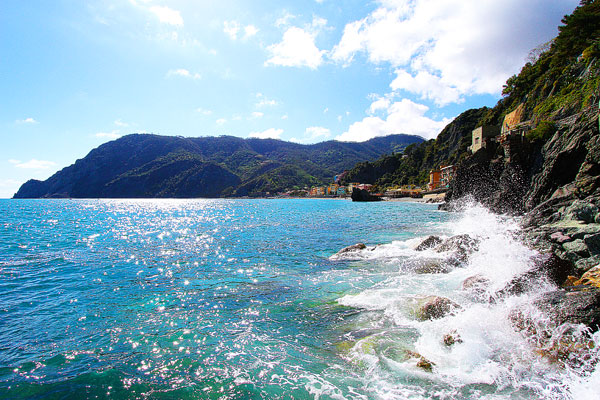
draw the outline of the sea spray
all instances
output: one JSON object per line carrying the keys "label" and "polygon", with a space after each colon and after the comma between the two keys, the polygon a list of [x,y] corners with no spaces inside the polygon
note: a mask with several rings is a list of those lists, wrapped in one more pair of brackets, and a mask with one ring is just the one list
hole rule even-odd
{"label": "sea spray", "polygon": [[[447,260],[453,253],[436,251],[435,247],[421,251],[414,250],[424,237],[381,245],[355,252],[354,259],[397,263],[397,273],[389,273],[387,279],[359,293],[347,294],[338,300],[339,304],[365,310],[369,318],[357,318],[363,325],[359,330],[370,332],[369,336],[359,338],[346,354],[348,361],[364,371],[369,378],[369,388],[381,398],[395,397],[394,392],[410,398],[524,398],[537,397],[561,399],[568,398],[595,398],[592,382],[599,380],[596,368],[598,335],[590,337],[585,327],[550,326],[544,315],[531,304],[540,293],[557,290],[549,281],[539,276],[516,293],[503,293],[502,289],[511,281],[533,269],[539,254],[519,240],[519,218],[494,214],[479,204],[472,203],[463,207],[440,231],[448,233],[442,240],[458,235],[467,235],[478,242],[477,250],[446,273],[422,274],[407,266],[415,265],[415,260],[430,259]],[[415,317],[414,308],[420,297],[432,295],[450,299],[461,308],[440,318],[422,321]],[[516,309],[527,310],[528,316],[551,331],[541,338],[538,333],[518,331],[510,312]],[[574,353],[571,358],[582,357],[576,362],[567,362],[554,354],[565,350],[552,348],[568,343]],[[483,284],[477,294],[464,289],[461,285],[468,277],[478,277]],[[423,382],[416,387],[411,385],[416,380]],[[432,368],[423,368],[423,359]]]}

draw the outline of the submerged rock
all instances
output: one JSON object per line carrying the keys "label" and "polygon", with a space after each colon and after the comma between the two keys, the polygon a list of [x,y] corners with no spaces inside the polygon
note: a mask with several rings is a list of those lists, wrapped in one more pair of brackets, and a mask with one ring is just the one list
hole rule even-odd
{"label": "submerged rock", "polygon": [[433,366],[435,366],[435,363],[427,359],[420,354],[416,352],[408,350],[404,351],[408,357],[409,358],[417,359],[418,360],[416,364],[417,367],[422,369],[428,372],[433,372]]}
{"label": "submerged rock", "polygon": [[416,251],[423,251],[428,249],[433,248],[442,243],[443,241],[440,237],[433,235],[431,235],[424,240],[418,245],[415,248]]}
{"label": "submerged rock", "polygon": [[458,304],[447,298],[436,296],[428,296],[419,301],[418,305],[415,311],[415,314],[418,319],[423,321],[426,320],[443,318],[445,316],[453,313],[462,308]]}

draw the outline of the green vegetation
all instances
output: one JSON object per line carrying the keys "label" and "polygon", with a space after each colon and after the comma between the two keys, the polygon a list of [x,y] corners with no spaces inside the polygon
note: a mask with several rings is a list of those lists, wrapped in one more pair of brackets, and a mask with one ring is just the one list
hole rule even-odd
{"label": "green vegetation", "polygon": [[539,141],[544,142],[551,138],[556,131],[557,127],[556,123],[551,121],[541,121],[536,128],[530,131],[526,134],[526,138],[531,142]]}

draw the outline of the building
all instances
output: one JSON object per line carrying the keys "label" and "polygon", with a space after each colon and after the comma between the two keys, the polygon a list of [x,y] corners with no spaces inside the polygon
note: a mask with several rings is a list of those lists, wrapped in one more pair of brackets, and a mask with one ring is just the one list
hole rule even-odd
{"label": "building", "polygon": [[488,142],[492,140],[500,134],[500,130],[498,126],[494,126],[484,125],[486,126],[481,126],[472,131],[472,144],[469,148],[473,154],[480,149],[486,147]]}
{"label": "building", "polygon": [[513,111],[505,116],[500,134],[499,141],[504,148],[505,160],[510,162],[512,154],[517,150],[523,146],[525,134],[531,129],[532,121],[522,121],[524,113],[524,104],[521,104]]}
{"label": "building", "polygon": [[430,171],[430,180],[428,186],[428,190],[430,191],[446,189],[449,187],[450,182],[453,178],[457,168],[453,165],[445,166],[441,165],[439,169],[434,169]]}

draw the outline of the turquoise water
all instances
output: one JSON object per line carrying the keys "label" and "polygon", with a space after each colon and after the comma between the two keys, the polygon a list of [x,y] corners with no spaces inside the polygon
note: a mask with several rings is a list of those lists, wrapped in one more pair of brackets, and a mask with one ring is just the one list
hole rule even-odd
{"label": "turquoise water", "polygon": [[[436,205],[390,202],[365,204],[336,200],[0,200],[0,399],[339,399],[597,399],[599,346],[578,355],[581,362],[566,366],[544,356],[543,339],[516,331],[508,315],[517,307],[543,327],[545,319],[530,306],[535,295],[556,288],[540,279],[528,292],[487,301],[510,280],[532,268],[537,253],[518,241],[518,219],[495,215],[475,204],[453,214],[438,212]],[[463,233],[479,240],[479,249],[460,263],[452,252],[416,251],[415,246],[431,233],[447,237]],[[435,320],[421,320],[415,315],[416,304],[428,295],[444,296],[460,305],[458,311]],[[590,342],[582,327],[558,327],[544,330],[556,342]],[[487,279],[489,285],[478,296],[462,288],[462,282],[475,274]],[[368,248],[341,256],[334,256],[340,248],[362,241]],[[449,333],[461,340],[450,346],[442,339]],[[419,367],[420,356],[431,362],[431,371]],[[442,271],[422,269],[433,262],[444,267]],[[600,344],[600,333],[590,338]]]}
{"label": "turquoise water", "polygon": [[341,357],[335,344],[344,340],[340,324],[355,312],[336,303],[341,296],[370,286],[384,279],[386,275],[327,258],[343,247],[358,242],[373,244],[420,235],[448,216],[429,205],[397,203],[357,204],[347,201],[317,200],[4,200],[0,204],[0,397],[18,398],[137,397],[150,394],[154,398],[241,398],[280,397],[311,398],[322,392],[323,396],[365,395],[361,373]]}

